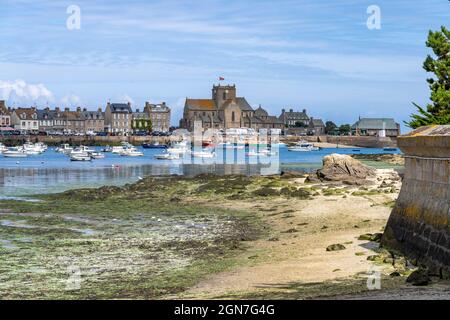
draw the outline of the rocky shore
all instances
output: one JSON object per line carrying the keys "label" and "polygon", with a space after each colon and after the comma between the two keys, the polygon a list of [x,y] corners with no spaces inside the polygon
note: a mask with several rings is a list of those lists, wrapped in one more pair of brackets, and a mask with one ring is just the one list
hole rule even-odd
{"label": "rocky shore", "polygon": [[[379,273],[382,289],[415,288],[405,280],[418,268],[413,263],[380,248],[379,242],[402,182],[396,171],[369,168],[348,157],[333,156],[326,160],[322,169],[309,176],[293,172],[284,172],[280,175],[261,177],[200,175],[194,178],[176,177],[149,177],[123,187],[72,190],[59,194],[39,197],[40,202],[0,201],[0,292],[1,298],[141,298],[267,298],[300,299],[369,294],[368,280],[375,270]],[[67,290],[68,266],[79,268],[81,275],[80,289]],[[430,278],[427,284],[440,283],[438,279]]]}

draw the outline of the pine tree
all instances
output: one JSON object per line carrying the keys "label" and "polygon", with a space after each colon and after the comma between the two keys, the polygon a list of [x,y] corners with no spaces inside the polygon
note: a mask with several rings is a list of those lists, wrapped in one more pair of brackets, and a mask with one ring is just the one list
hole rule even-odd
{"label": "pine tree", "polygon": [[450,124],[450,31],[442,26],[440,31],[430,31],[426,42],[426,46],[432,49],[436,57],[434,58],[428,55],[424,63],[423,68],[428,72],[433,73],[435,77],[427,79],[430,87],[431,93],[430,99],[431,103],[427,105],[426,110],[415,103],[412,103],[418,108],[418,114],[411,115],[412,120],[406,123],[409,127],[414,128],[427,125],[436,124]]}

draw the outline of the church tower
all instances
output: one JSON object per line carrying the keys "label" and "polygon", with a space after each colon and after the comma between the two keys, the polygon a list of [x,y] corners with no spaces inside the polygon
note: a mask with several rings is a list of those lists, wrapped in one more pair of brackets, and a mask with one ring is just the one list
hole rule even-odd
{"label": "church tower", "polygon": [[225,101],[229,99],[235,99],[236,97],[236,89],[235,85],[226,85],[228,86],[217,85],[219,86],[213,85],[212,92],[212,99],[215,101],[217,108],[220,108],[224,102]]}

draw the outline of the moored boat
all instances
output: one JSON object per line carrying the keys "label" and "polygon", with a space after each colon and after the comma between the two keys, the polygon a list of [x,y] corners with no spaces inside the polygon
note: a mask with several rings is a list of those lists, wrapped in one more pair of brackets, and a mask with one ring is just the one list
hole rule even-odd
{"label": "moored boat", "polygon": [[12,147],[14,148],[9,148],[8,150],[3,152],[2,155],[5,157],[20,158],[24,158],[28,156],[24,149],[20,147]]}
{"label": "moored boat", "polygon": [[296,145],[289,147],[288,146],[288,151],[295,152],[303,152],[316,151],[320,150],[320,148],[315,146],[312,143],[301,141],[296,144]]}
{"label": "moored boat", "polygon": [[161,144],[158,142],[154,143],[143,143],[142,146],[145,149],[163,149],[167,148],[167,145],[163,144]]}

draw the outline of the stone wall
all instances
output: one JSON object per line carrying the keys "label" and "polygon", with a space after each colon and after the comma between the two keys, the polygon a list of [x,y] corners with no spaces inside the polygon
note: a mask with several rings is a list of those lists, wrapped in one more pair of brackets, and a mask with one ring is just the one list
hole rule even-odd
{"label": "stone wall", "polygon": [[398,145],[405,155],[405,175],[399,197],[389,219],[382,241],[383,246],[403,253],[410,259],[428,267],[434,272],[448,278],[450,274],[450,125],[446,126],[433,126],[421,128],[409,134],[398,138]]}

